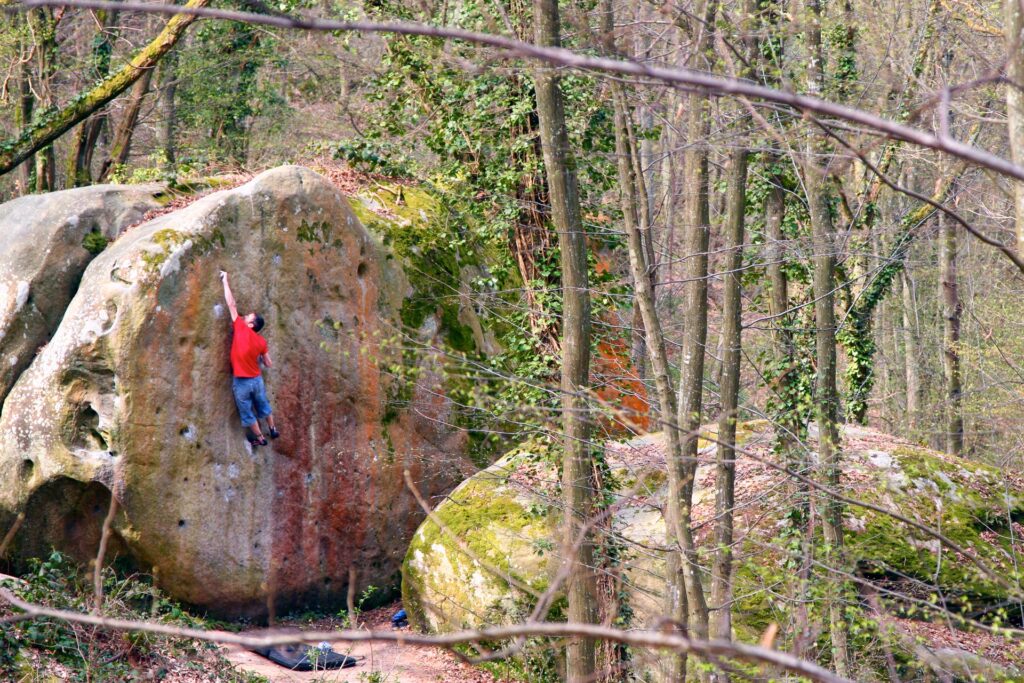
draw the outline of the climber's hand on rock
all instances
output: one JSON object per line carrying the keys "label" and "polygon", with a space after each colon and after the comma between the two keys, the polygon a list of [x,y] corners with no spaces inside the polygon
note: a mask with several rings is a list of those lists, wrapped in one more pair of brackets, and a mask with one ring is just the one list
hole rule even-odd
{"label": "climber's hand on rock", "polygon": [[222,281],[226,280],[229,274],[225,271],[221,270],[219,272],[219,276]]}

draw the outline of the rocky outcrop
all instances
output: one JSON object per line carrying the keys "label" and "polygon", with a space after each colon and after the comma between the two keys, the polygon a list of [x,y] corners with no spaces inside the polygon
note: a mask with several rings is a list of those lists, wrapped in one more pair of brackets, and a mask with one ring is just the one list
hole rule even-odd
{"label": "rocky outcrop", "polygon": [[0,252],[0,407],[17,378],[31,362],[38,348],[48,341],[76,290],[83,272],[90,261],[127,226],[141,219],[146,212],[158,206],[158,200],[164,189],[162,185],[121,186],[117,185],[100,185],[41,195],[29,195],[0,205],[0,232],[4,245]]}
{"label": "rocky outcrop", "polygon": [[[403,599],[414,624],[438,632],[521,621],[561,567],[561,550],[558,475],[553,454],[542,444],[528,443],[460,485],[434,511],[436,521],[425,521],[411,542],[404,566]],[[999,578],[1015,576],[1014,558],[1023,550],[1024,478],[980,464],[953,458],[863,427],[843,427],[843,482],[851,497],[891,510],[936,529],[982,559]],[[997,615],[1008,599],[1007,586],[941,545],[935,537],[871,509],[850,505],[845,508],[846,546],[852,570],[878,587],[885,597],[903,592],[913,599],[941,594],[944,607],[983,619]],[[667,492],[662,435],[654,435],[608,446],[606,454],[618,492],[610,525],[599,539],[616,563],[604,569],[620,577],[624,626],[654,627],[664,612],[665,566],[663,506]],[[734,596],[734,636],[754,643],[771,622],[786,623],[785,601],[792,572],[786,550],[793,488],[782,473],[750,457],[741,456],[737,466]],[[714,475],[712,466],[701,466],[695,488],[695,527],[702,563],[709,567],[714,513]],[[765,422],[742,424],[738,435],[744,452],[772,463],[772,431]],[[701,454],[713,459],[715,446],[705,443]]]}
{"label": "rocky outcrop", "polygon": [[[466,475],[465,437],[445,424],[449,406],[428,367],[403,382],[391,375],[402,359],[395,322],[407,287],[402,271],[354,216],[344,198],[323,177],[300,167],[285,167],[264,173],[242,187],[211,195],[129,231],[91,262],[56,334],[11,391],[0,418],[0,507],[8,518],[23,510],[27,517],[14,543],[17,556],[39,554],[51,543],[84,559],[95,553],[98,530],[112,495],[120,505],[113,528],[115,549],[154,573],[160,586],[177,598],[222,615],[259,614],[312,600],[324,607],[344,600],[350,570],[356,573],[357,588],[394,585],[407,543],[423,516],[402,479],[407,469],[425,496],[448,490]],[[230,322],[218,277],[219,269],[228,270],[240,311],[261,311],[274,366],[265,376],[282,437],[269,448],[251,449],[246,442],[231,395],[228,357]]]}

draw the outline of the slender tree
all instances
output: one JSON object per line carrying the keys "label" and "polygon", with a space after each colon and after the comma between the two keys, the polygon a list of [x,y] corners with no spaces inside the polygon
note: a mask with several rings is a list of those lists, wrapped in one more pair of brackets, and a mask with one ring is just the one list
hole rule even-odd
{"label": "slender tree", "polygon": [[723,350],[721,392],[721,409],[718,422],[718,445],[716,459],[716,495],[715,556],[712,572],[711,603],[714,608],[711,636],[727,640],[731,638],[731,591],[733,527],[736,425],[738,420],[741,340],[741,276],[746,196],[747,149],[739,147],[730,154],[727,182],[725,245],[726,255],[724,266]]}
{"label": "slender tree", "polygon": [[165,170],[173,169],[176,159],[175,134],[177,122],[177,111],[175,98],[178,80],[177,70],[178,58],[178,49],[176,48],[168,52],[160,63],[158,83],[159,92],[158,99],[159,120],[157,126],[156,133],[158,150],[162,153]]}
{"label": "slender tree", "polygon": [[945,405],[945,433],[946,451],[951,455],[959,456],[963,454],[964,443],[962,407],[962,390],[960,352],[961,313],[962,307],[959,294],[957,267],[957,241],[956,226],[940,211],[938,218],[940,245],[940,282],[943,317],[943,339],[942,350],[945,385],[944,395]]}
{"label": "slender tree", "polygon": [[130,155],[131,143],[138,123],[143,102],[149,91],[153,70],[149,69],[142,77],[134,83],[124,111],[116,129],[106,158],[102,163],[99,175],[101,181],[106,180],[115,167],[126,163]]}
{"label": "slender tree", "polygon": [[[34,43],[30,53],[34,67],[31,83],[31,90],[35,100],[34,108],[39,116],[53,107],[55,95],[53,79],[57,69],[58,49],[56,35],[58,21],[51,8],[38,8],[29,12],[28,19]],[[35,166],[34,175],[36,192],[44,192],[56,189],[56,174],[55,153],[51,143],[40,147],[35,155]]]}
{"label": "slender tree", "polygon": [[[1024,9],[1020,0],[1003,0],[1006,44],[1006,74],[1009,81],[1007,88],[1007,120],[1011,157],[1015,164],[1024,166]],[[1017,180],[1013,182],[1014,194],[1015,229],[1018,254],[1024,255],[1024,182]]]}
{"label": "slender tree", "polygon": [[906,411],[907,427],[912,431],[916,429],[921,410],[921,385],[920,370],[918,366],[920,354],[918,344],[917,305],[915,299],[915,282],[905,265],[902,275],[902,329],[904,345],[904,359],[906,383]]}
{"label": "slender tree", "polygon": [[[593,541],[585,530],[594,511],[594,470],[590,452],[590,428],[586,396],[589,380],[590,344],[590,301],[588,285],[586,236],[582,224],[574,156],[569,147],[560,81],[554,69],[542,65],[534,74],[541,142],[552,218],[559,237],[563,306],[561,387],[564,440],[563,467],[563,487],[566,546],[578,548],[564,559],[574,566],[567,587],[569,621],[575,623],[595,623],[597,592],[593,566]],[[534,0],[535,41],[538,45],[559,47],[560,43],[560,20],[557,0]],[[596,668],[594,642],[586,639],[573,639],[567,646],[567,681],[591,681]]]}
{"label": "slender tree", "polygon": [[[687,137],[690,142],[684,156],[684,212],[685,294],[678,411],[679,426],[682,431],[682,454],[684,469],[680,481],[670,484],[669,500],[670,516],[682,520],[679,540],[683,554],[683,566],[690,631],[698,637],[708,637],[708,610],[690,524],[694,483],[697,468],[698,436],[701,426],[708,310],[707,287],[710,228],[708,161],[710,126],[709,101],[707,95],[696,91],[687,96]],[[702,17],[692,22],[691,31],[696,36],[693,53],[702,64],[713,59],[713,33],[718,0],[707,0]],[[679,513],[671,511],[673,505],[679,505]]]}
{"label": "slender tree", "polygon": [[[67,163],[67,186],[87,185],[92,182],[92,170],[93,156],[103,130],[107,122],[107,114],[104,107],[87,118],[79,125],[73,140]],[[118,15],[117,11],[96,10],[96,17],[98,25],[90,53],[89,74],[93,80],[102,80],[109,75],[112,54],[117,33],[116,28]]]}
{"label": "slender tree", "polygon": [[[710,636],[726,640],[731,639],[732,615],[733,510],[735,505],[735,488],[736,428],[739,415],[739,399],[742,322],[741,281],[745,233],[748,150],[741,141],[730,151],[726,175],[726,216],[724,230],[722,353],[720,390],[721,404],[718,420],[718,441],[716,455],[715,551],[712,568]],[[757,43],[751,23],[754,19],[754,0],[744,0],[738,26],[741,44],[744,48],[744,67],[739,75],[748,77],[757,58]],[[724,672],[719,675],[719,681],[729,680]]]}
{"label": "slender tree", "polygon": [[[816,370],[815,397],[818,432],[818,462],[824,473],[825,483],[834,490],[838,487],[840,476],[838,421],[838,395],[836,383],[836,323],[834,306],[835,294],[835,238],[829,202],[829,186],[822,164],[828,164],[829,150],[820,136],[811,135],[806,146],[802,167],[810,217],[813,248],[813,291],[816,333]],[[806,88],[812,95],[819,95],[825,92],[824,54],[821,37],[821,8],[818,0],[805,0],[804,8],[806,24],[804,34],[807,53]],[[830,631],[834,666],[840,676],[848,677],[850,673],[847,628],[840,599],[833,590],[829,605]],[[826,543],[826,562],[831,566],[840,563],[843,545],[841,502],[828,495],[823,502],[822,524]]]}
{"label": "slender tree", "polygon": [[[667,468],[671,488],[685,475],[676,410],[676,397],[666,350],[666,344],[649,277],[649,267],[643,243],[637,199],[638,192],[631,157],[627,119],[629,115],[624,95],[619,84],[613,84],[616,148],[620,192],[631,272],[634,285],[635,304],[641,315],[646,338],[646,346],[654,378],[658,400],[658,422],[665,435]],[[667,546],[670,550],[666,559],[666,612],[675,624],[686,625],[687,619],[685,583],[679,539],[683,535],[682,528],[687,521],[679,516],[679,505],[672,506],[671,501],[666,512]],[[662,674],[665,680],[678,680],[685,670],[686,655],[670,655],[662,661]]]}
{"label": "slender tree", "polygon": [[[69,102],[66,106],[44,116],[23,130],[19,137],[0,143],[0,175],[8,172],[37,152],[49,145],[77,124],[98,110],[123,92],[158,64],[160,60],[177,42],[197,17],[190,14],[180,14],[172,17],[156,37],[116,72]],[[184,6],[188,8],[204,7],[210,0],[189,0]]]}

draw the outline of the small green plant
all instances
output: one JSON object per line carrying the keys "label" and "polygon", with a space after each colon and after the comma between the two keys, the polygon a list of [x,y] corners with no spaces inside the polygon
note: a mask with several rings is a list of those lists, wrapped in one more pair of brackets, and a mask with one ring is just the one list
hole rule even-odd
{"label": "small green plant", "polygon": [[[194,665],[204,672],[214,672],[219,680],[246,683],[258,683],[266,679],[238,674],[213,644],[140,632],[112,632],[50,618],[28,620],[0,628],[0,680],[50,680],[48,667],[58,665],[73,672],[72,681],[122,681],[146,679],[167,668],[168,660],[184,660],[186,667]],[[27,570],[16,580],[3,581],[3,586],[27,602],[80,613],[88,613],[94,604],[93,574],[55,550],[46,558],[30,560]],[[153,622],[182,627],[206,627],[205,622],[190,615],[174,602],[166,598],[152,583],[151,577],[135,573],[118,573],[111,567],[102,571],[103,597],[102,615],[114,618]]]}
{"label": "small green plant", "polygon": [[101,233],[95,230],[86,234],[83,239],[82,246],[93,255],[97,255],[105,249],[109,243],[108,238]]}
{"label": "small green plant", "polygon": [[150,166],[132,167],[126,164],[114,164],[108,180],[115,184],[140,184],[163,181],[173,181],[176,173],[166,171],[167,161],[164,152],[160,151],[148,156]]}
{"label": "small green plant", "polygon": [[370,584],[362,591],[357,602],[353,605],[351,610],[347,609],[340,610],[338,614],[342,622],[342,627],[350,629],[359,627],[359,618],[363,611],[364,606],[375,596],[382,590],[378,587]]}

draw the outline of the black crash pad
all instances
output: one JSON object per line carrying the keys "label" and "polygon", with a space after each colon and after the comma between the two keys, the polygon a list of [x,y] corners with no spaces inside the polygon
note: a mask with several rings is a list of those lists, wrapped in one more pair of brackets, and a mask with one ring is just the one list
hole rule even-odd
{"label": "black crash pad", "polygon": [[309,671],[316,670],[326,670],[352,667],[358,664],[358,659],[331,651],[310,657],[311,646],[303,644],[254,649],[253,652],[265,657],[277,664],[296,671]]}

